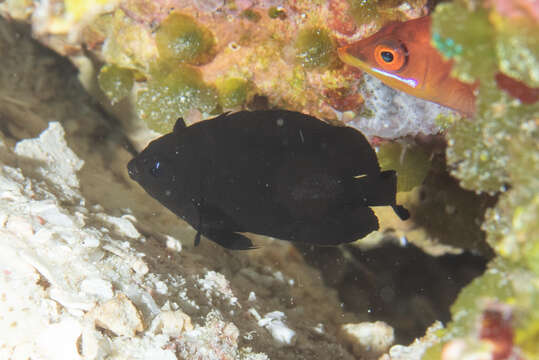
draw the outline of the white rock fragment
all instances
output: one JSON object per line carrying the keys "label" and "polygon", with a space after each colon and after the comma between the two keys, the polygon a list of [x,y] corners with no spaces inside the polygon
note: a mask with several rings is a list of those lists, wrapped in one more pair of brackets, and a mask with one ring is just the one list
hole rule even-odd
{"label": "white rock fragment", "polygon": [[270,333],[276,342],[280,345],[295,345],[296,335],[295,331],[286,326],[283,321],[286,317],[284,313],[279,311],[275,311],[268,313],[262,318],[254,308],[250,308],[249,311],[257,321],[259,326],[267,329]]}
{"label": "white rock fragment", "polygon": [[155,335],[162,334],[166,335],[170,337],[177,337],[186,331],[193,331],[193,326],[191,320],[191,318],[180,310],[175,311],[163,311],[158,315],[154,319],[151,324],[149,331]]}
{"label": "white rock fragment", "polygon": [[168,292],[168,287],[164,281],[156,281],[154,284],[155,289],[159,294],[166,295]]}
{"label": "white rock fragment", "polygon": [[229,304],[241,307],[239,303],[237,298],[232,291],[229,281],[220,273],[213,271],[208,271],[205,275],[203,279],[198,279],[198,282],[201,287],[201,291],[205,291],[207,297],[211,300],[211,295],[216,295],[229,301]]}
{"label": "white rock fragment", "polygon": [[173,251],[177,252],[181,252],[182,248],[182,245],[180,241],[176,239],[171,236],[167,235],[165,235],[166,240],[166,244],[167,248]]}
{"label": "white rock fragment", "polygon": [[36,358],[54,359],[63,360],[74,360],[81,359],[77,349],[77,342],[82,332],[82,328],[79,322],[71,318],[65,318],[59,323],[49,325],[38,337],[36,341],[38,353]]}
{"label": "white rock fragment", "polygon": [[280,271],[278,271],[273,274],[273,275],[279,282],[283,282],[285,281],[283,273]]}
{"label": "white rock fragment", "polygon": [[69,290],[65,290],[61,288],[56,286],[52,286],[49,291],[50,298],[58,302],[70,312],[74,315],[78,316],[82,316],[83,311],[87,311],[91,309],[95,306],[95,302],[83,297],[77,295]]}
{"label": "white rock fragment", "polygon": [[256,296],[255,292],[251,291],[248,296],[248,301],[252,302],[255,301],[256,301]]}
{"label": "white rock fragment", "polygon": [[103,335],[100,331],[96,330],[94,325],[90,322],[86,322],[83,327],[82,334],[81,345],[82,354],[85,360],[104,359],[108,356],[111,351],[111,343],[107,337]]}
{"label": "white rock fragment", "polygon": [[110,331],[119,336],[133,336],[144,329],[141,315],[131,300],[121,293],[120,293],[113,299],[109,300],[93,309],[88,313],[88,317],[94,320],[96,325]]}
{"label": "white rock fragment", "polygon": [[354,324],[346,324],[342,326],[340,334],[344,342],[348,343],[352,348],[354,354],[363,359],[376,359],[381,355],[387,351],[394,341],[394,331],[392,327],[381,321],[374,322],[365,322]]}
{"label": "white rock fragment", "polygon": [[100,278],[90,278],[82,281],[80,286],[80,290],[85,293],[97,296],[103,300],[107,300],[113,297],[113,290],[111,282],[104,280]]}
{"label": "white rock fragment", "polygon": [[23,237],[28,238],[32,237],[34,233],[32,225],[28,219],[21,216],[14,215],[7,217],[6,229],[18,235]]}
{"label": "white rock fragment", "polygon": [[118,256],[128,263],[133,270],[139,275],[146,275],[149,271],[148,265],[141,258],[137,257],[131,252],[123,249],[117,246],[112,244],[108,244],[103,246],[103,250],[104,249]]}
{"label": "white rock fragment", "polygon": [[32,214],[32,215],[41,217],[41,219],[49,225],[70,228],[77,227],[81,227],[85,224],[75,224],[74,218],[66,214],[65,211],[58,206],[57,202],[52,199],[49,199],[41,201],[33,202],[30,206],[29,210]]}
{"label": "white rock fragment", "polygon": [[415,339],[413,343],[407,346],[397,345],[391,347],[388,354],[384,354],[379,360],[420,360],[427,349],[438,343],[440,339],[436,334],[439,330],[443,328],[443,323],[437,321],[427,329],[425,336],[419,339]]}
{"label": "white rock fragment", "polygon": [[18,155],[27,157],[44,162],[46,167],[39,166],[37,170],[40,174],[48,179],[54,184],[58,185],[68,199],[81,197],[75,190],[79,187],[79,181],[76,172],[82,168],[84,161],[78,158],[74,152],[68,147],[64,138],[65,132],[59,122],[50,122],[48,128],[36,139],[29,139],[18,142],[15,147],[14,152]]}
{"label": "white rock fragment", "polygon": [[313,330],[317,333],[320,334],[324,334],[325,332],[325,328],[323,324],[322,323],[318,323],[314,328]]}
{"label": "white rock fragment", "polygon": [[222,316],[218,310],[212,310],[206,317],[205,326],[197,326],[191,331],[186,331],[176,341],[178,358],[183,359],[249,359],[239,355],[238,348],[239,329],[232,323],[223,321]]}
{"label": "white rock fragment", "polygon": [[139,238],[141,235],[130,220],[133,216],[126,216],[118,217],[112,216],[105,214],[98,214],[98,217],[112,225],[122,234],[130,238],[135,239]]}

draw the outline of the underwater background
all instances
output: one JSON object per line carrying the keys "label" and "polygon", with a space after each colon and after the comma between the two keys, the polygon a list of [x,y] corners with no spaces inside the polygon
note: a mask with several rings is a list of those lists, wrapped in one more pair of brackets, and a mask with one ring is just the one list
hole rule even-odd
{"label": "underwater background", "polygon": [[[206,359],[464,359],[470,357],[497,359],[538,359],[539,349],[539,72],[539,6],[532,0],[377,1],[179,0],[53,0],[47,1],[7,0],[0,3],[0,245],[0,314],[0,358],[102,359],[107,358]],[[126,163],[152,139],[170,131],[179,116],[189,125],[228,111],[270,109],[297,110],[334,124],[355,127],[368,137],[383,170],[394,169],[398,175],[397,200],[411,211],[411,219],[403,222],[388,208],[376,209],[381,229],[352,244],[338,247],[314,247],[254,236],[258,250],[230,252],[206,240],[194,248],[195,231],[147,195],[127,176]],[[379,32],[388,22],[414,19],[431,16],[430,45],[452,65],[451,76],[474,86],[476,110],[471,117],[387,86],[381,80],[339,60],[338,49]]]}

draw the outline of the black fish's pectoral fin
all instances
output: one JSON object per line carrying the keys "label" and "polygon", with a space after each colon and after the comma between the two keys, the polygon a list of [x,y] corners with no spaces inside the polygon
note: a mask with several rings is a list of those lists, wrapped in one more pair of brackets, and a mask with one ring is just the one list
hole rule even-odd
{"label": "black fish's pectoral fin", "polygon": [[178,133],[180,132],[187,127],[185,122],[183,118],[179,117],[181,118],[178,118],[175,124],[173,129],[173,133]]}
{"label": "black fish's pectoral fin", "polygon": [[409,212],[404,206],[400,205],[393,205],[392,207],[394,211],[401,220],[404,221],[410,218],[410,214]]}
{"label": "black fish's pectoral fin", "polygon": [[196,236],[195,234],[194,242],[194,246],[197,247],[200,243],[201,236],[201,232],[199,231],[198,230]]}

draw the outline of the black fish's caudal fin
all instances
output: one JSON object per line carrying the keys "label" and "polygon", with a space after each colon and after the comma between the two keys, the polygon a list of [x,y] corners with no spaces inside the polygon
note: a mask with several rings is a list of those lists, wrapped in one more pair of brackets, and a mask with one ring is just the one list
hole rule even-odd
{"label": "black fish's caudal fin", "polygon": [[394,211],[401,220],[404,221],[410,218],[410,214],[408,210],[401,205],[393,205],[392,207]]}
{"label": "black fish's caudal fin", "polygon": [[355,196],[357,200],[362,202],[367,206],[391,206],[397,215],[402,220],[408,219],[410,215],[407,209],[400,205],[396,205],[396,198],[397,178],[395,170],[386,170],[388,171],[383,171],[377,176],[372,176],[368,175],[364,176],[357,176],[355,180]]}
{"label": "black fish's caudal fin", "polygon": [[356,200],[362,202],[367,206],[380,206],[395,205],[396,185],[397,180],[395,171],[392,170],[388,171],[383,171],[377,175],[372,175],[368,174],[363,176],[359,175],[355,177],[354,184],[354,195]]}

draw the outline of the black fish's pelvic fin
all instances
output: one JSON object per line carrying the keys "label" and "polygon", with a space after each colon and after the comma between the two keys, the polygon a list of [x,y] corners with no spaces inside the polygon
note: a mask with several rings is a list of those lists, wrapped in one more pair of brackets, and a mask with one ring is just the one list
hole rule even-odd
{"label": "black fish's pelvic fin", "polygon": [[183,118],[179,117],[181,118],[178,118],[175,124],[173,129],[173,133],[178,133],[180,132],[187,127],[185,122]]}

